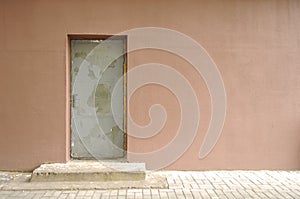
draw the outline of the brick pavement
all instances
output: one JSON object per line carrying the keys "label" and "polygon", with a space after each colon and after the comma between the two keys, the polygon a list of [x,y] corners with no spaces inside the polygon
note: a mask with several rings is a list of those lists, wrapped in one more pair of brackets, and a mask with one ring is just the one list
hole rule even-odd
{"label": "brick pavement", "polygon": [[74,198],[78,199],[83,198],[112,198],[130,198],[134,199],[141,198],[164,198],[168,199],[183,198],[250,198],[296,198],[294,199],[300,198],[300,171],[216,171],[209,171],[205,172],[158,172],[167,176],[169,187],[168,189],[135,189],[103,190],[84,190],[54,191],[50,190],[30,191],[0,191],[0,198],[20,198],[24,199],[39,198]]}

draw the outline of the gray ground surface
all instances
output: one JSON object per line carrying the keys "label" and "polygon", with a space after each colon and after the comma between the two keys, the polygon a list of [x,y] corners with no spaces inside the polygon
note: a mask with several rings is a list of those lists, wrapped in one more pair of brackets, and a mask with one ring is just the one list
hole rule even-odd
{"label": "gray ground surface", "polygon": [[[117,189],[119,188],[104,190],[36,190],[24,191],[20,190],[16,191],[8,190],[0,190],[0,198],[171,198],[255,198],[300,198],[300,171],[218,171],[196,172],[170,172],[157,172],[158,175],[166,175],[168,183],[168,188],[158,189],[152,189],[148,188],[144,189]],[[3,189],[4,184],[15,183],[24,180],[27,174],[9,173],[2,172],[0,175],[0,182]]]}

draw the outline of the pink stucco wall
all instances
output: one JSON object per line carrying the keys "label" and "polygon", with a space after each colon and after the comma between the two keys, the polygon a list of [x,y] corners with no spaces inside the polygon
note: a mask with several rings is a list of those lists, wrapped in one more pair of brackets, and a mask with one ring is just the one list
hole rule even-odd
{"label": "pink stucco wall", "polygon": [[[182,59],[169,53],[152,50],[138,51],[129,55],[129,70],[142,63],[153,62],[163,63],[173,67],[188,78],[197,92],[201,114],[200,126],[194,142],[184,155],[165,169],[193,170],[214,169],[300,169],[300,1],[195,1],[173,1],[169,0],[157,1],[153,0],[143,1],[131,0],[95,1],[34,1],[0,0],[0,87],[2,91],[0,101],[0,170],[30,170],[45,162],[63,162],[69,159],[69,78],[67,61],[67,34],[93,34],[112,35],[132,28],[149,26],[173,29],[188,35],[200,43],[208,52],[217,65],[223,78],[227,94],[227,115],[223,131],[219,140],[212,152],[203,161],[198,158],[199,147],[207,130],[211,112],[210,97],[203,79]],[[152,151],[164,145],[172,138],[180,120],[178,102],[168,90],[154,85],[149,85],[137,91],[131,98],[131,114],[140,125],[149,123],[148,108],[155,103],[162,103],[169,114],[167,123],[160,134],[147,140],[128,137],[128,147],[130,151],[143,152]]]}

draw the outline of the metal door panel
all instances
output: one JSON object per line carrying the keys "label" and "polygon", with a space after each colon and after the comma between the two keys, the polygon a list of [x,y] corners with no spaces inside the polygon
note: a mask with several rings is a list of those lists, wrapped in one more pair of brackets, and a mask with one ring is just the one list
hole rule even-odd
{"label": "metal door panel", "polygon": [[[71,139],[71,156],[74,158],[82,158],[86,159],[95,158],[119,158],[124,156],[123,146],[124,138],[123,132],[114,120],[111,108],[111,94],[117,81],[123,74],[123,65],[125,62],[125,56],[117,57],[124,52],[124,40],[114,40],[71,40],[71,63],[72,103],[71,112],[72,116],[71,125],[72,134]],[[123,118],[123,89],[118,92],[117,114],[116,117]]]}

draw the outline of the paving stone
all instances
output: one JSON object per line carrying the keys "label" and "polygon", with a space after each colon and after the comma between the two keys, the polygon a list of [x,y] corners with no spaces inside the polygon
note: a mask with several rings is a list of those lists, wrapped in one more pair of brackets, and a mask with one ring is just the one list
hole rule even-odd
{"label": "paving stone", "polygon": [[101,190],[66,190],[62,191],[58,190],[33,190],[29,191],[15,190],[16,191],[8,190],[4,191],[0,189],[0,198],[23,198],[27,199],[38,198],[56,198],[74,198],[78,199],[83,198],[129,198],[145,198],[143,199],[152,198],[166,198],[170,199],[181,198],[220,198],[224,199],[239,198],[300,198],[300,172],[298,171],[291,172],[283,171],[211,171],[207,172],[157,172],[161,175],[165,175],[169,184],[169,188],[159,189],[123,189]]}

